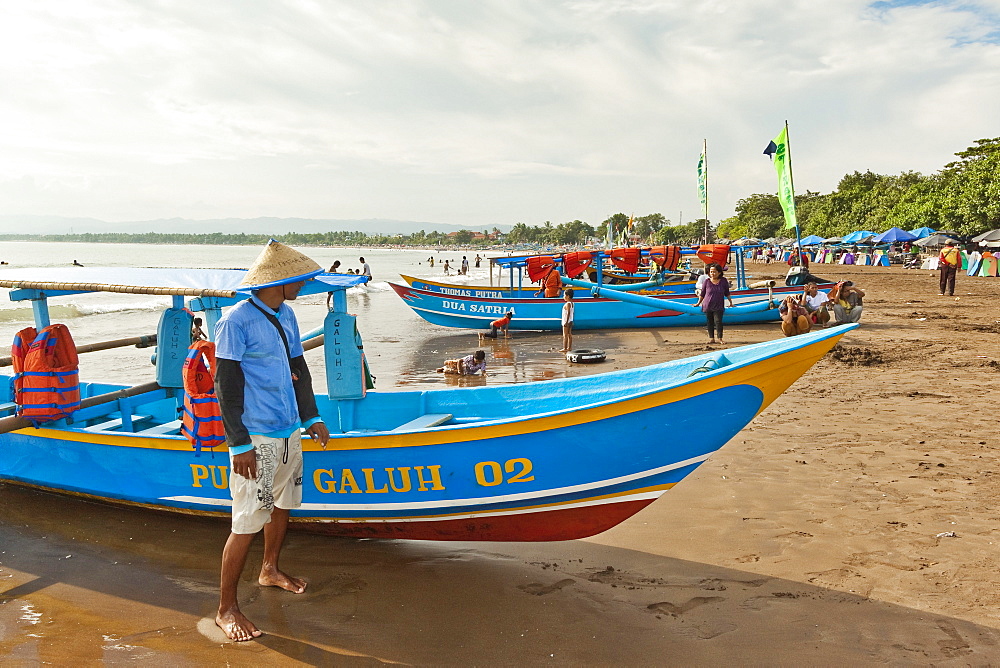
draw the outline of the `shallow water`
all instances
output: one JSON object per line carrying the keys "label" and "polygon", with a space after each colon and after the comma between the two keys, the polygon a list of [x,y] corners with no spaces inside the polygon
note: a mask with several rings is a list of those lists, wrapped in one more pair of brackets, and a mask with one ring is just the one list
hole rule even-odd
{"label": "shallow water", "polygon": [[[467,355],[480,347],[476,332],[430,325],[407,307],[390,288],[389,282],[402,283],[401,274],[465,284],[490,284],[487,260],[477,270],[474,265],[475,252],[464,252],[471,259],[468,276],[444,275],[442,265],[447,258],[453,266],[460,265],[463,252],[437,252],[426,250],[327,248],[300,248],[325,268],[341,259],[341,269],[360,268],[359,257],[364,256],[373,270],[372,283],[348,290],[348,311],[357,314],[368,360],[380,390],[404,386],[439,386],[443,383],[473,385],[485,382],[523,382],[601,371],[601,366],[568,372],[568,364],[557,351],[561,343],[559,333],[515,333],[515,339],[484,343],[491,380],[444,378],[434,370],[446,359]],[[246,268],[261,250],[255,246],[211,246],[18,242],[0,242],[0,258],[10,263],[10,267],[65,267],[75,260],[86,266]],[[160,311],[171,303],[169,297],[95,293],[50,299],[51,321],[68,324],[77,344],[155,333]],[[81,355],[81,377],[85,380],[138,384],[154,380],[154,369],[150,361],[151,349],[123,348]],[[9,301],[6,290],[0,289],[0,344],[6,349],[17,330],[33,324],[30,304]],[[325,314],[325,295],[311,295],[292,303],[303,332],[319,326]],[[318,392],[325,386],[321,348],[306,353]],[[621,338],[610,331],[591,338],[585,347],[613,348],[622,345]],[[432,269],[426,260],[433,255],[436,263]]]}

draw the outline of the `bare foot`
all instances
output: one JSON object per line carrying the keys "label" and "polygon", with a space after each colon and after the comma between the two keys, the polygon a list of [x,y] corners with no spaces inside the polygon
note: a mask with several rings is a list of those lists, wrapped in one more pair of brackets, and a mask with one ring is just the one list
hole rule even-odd
{"label": "bare foot", "polygon": [[237,642],[242,642],[251,640],[262,635],[261,631],[240,612],[238,608],[234,608],[225,612],[218,613],[215,621],[217,625],[227,636],[230,639]]}
{"label": "bare foot", "polygon": [[716,340],[714,339],[712,339],[708,341],[709,346],[710,345],[712,345],[716,344]]}
{"label": "bare foot", "polygon": [[280,571],[276,571],[266,574],[262,572],[259,576],[258,583],[263,586],[275,586],[294,593],[304,593],[306,586],[306,582],[302,579],[291,577]]}

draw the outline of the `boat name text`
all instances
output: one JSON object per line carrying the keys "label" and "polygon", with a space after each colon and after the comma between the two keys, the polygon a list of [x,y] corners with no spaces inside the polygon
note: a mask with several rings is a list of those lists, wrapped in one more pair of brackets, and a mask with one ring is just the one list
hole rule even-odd
{"label": "boat name text", "polygon": [[[395,492],[399,493],[446,490],[441,473],[441,465],[371,468],[314,469],[311,479],[316,490],[325,494],[330,493],[373,494]],[[532,461],[526,458],[513,458],[502,463],[493,461],[478,462],[472,467],[476,483],[484,487],[492,487],[504,484],[535,481]],[[209,484],[218,489],[228,489],[228,466],[219,465],[189,464],[192,477],[192,487],[199,488]]]}
{"label": "boat name text", "polygon": [[467,305],[466,303],[446,300],[442,300],[442,308],[449,309],[455,311],[466,311],[470,313],[478,313],[492,315],[504,315],[510,308],[506,306],[478,304],[472,303]]}
{"label": "boat name text", "polygon": [[475,290],[445,287],[441,287],[439,291],[443,294],[466,297],[487,298],[501,298],[503,294],[499,291],[495,291]]}

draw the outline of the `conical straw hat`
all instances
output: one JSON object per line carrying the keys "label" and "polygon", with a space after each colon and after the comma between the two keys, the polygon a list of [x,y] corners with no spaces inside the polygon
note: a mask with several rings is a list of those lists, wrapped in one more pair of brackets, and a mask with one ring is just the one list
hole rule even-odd
{"label": "conical straw hat", "polygon": [[305,255],[275,240],[271,239],[250,268],[241,285],[256,289],[286,284],[305,280],[323,272],[322,268],[314,261]]}

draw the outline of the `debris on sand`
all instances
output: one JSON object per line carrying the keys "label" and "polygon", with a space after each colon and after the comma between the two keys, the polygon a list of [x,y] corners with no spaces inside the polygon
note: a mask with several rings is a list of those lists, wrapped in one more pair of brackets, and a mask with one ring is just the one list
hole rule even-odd
{"label": "debris on sand", "polygon": [[887,364],[888,360],[877,350],[868,347],[860,346],[849,346],[837,345],[829,353],[830,357],[836,361],[840,362],[849,366],[877,366]]}

